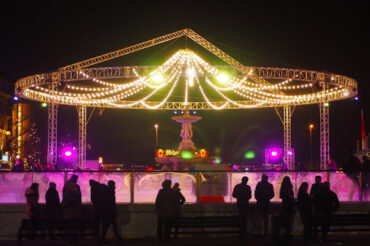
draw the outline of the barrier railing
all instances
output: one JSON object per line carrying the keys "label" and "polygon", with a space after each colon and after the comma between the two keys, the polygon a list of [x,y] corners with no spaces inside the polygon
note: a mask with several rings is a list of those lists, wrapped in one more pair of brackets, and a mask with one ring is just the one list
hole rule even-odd
{"label": "barrier railing", "polygon": [[186,198],[187,202],[193,203],[201,201],[216,199],[218,201],[223,201],[228,203],[236,201],[232,196],[232,190],[234,186],[240,182],[242,177],[245,176],[249,177],[248,185],[250,185],[253,192],[251,202],[255,201],[254,196],[254,191],[257,184],[261,179],[262,174],[268,175],[269,181],[274,187],[275,196],[271,201],[280,201],[279,196],[279,192],[282,179],[286,176],[290,177],[293,185],[293,189],[296,197],[300,184],[305,181],[309,183],[310,187],[313,183],[316,175],[322,176],[322,182],[330,181],[331,189],[337,193],[340,201],[358,201],[370,199],[369,184],[368,177],[359,172],[358,173],[348,174],[338,171],[287,171],[283,172],[263,171],[234,172],[214,171],[178,172],[129,172],[125,171],[115,172],[89,171],[83,171],[81,172],[0,172],[0,203],[25,203],[25,189],[35,182],[39,184],[40,201],[42,204],[45,200],[45,194],[48,188],[48,182],[56,182],[57,188],[61,199],[63,186],[72,174],[77,174],[82,196],[82,201],[86,203],[90,202],[90,191],[89,180],[92,179],[105,184],[110,180],[114,180],[116,184],[116,201],[119,203],[153,203],[162,183],[165,179],[169,179],[180,184],[181,191]]}

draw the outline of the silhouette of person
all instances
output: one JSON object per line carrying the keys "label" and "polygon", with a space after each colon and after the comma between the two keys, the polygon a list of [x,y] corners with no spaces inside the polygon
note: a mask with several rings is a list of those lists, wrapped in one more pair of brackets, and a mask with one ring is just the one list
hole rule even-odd
{"label": "silhouette of person", "polygon": [[181,190],[179,187],[179,183],[175,183],[172,189],[174,190],[175,195],[176,199],[174,211],[174,215],[175,231],[175,237],[177,237],[179,229],[178,225],[179,223],[179,219],[181,216],[181,207],[185,202],[185,198],[181,192]]}
{"label": "silhouette of person", "polygon": [[320,203],[319,201],[320,206],[322,222],[322,240],[325,241],[327,237],[332,217],[332,213],[337,210],[340,206],[338,198],[336,194],[336,193],[331,190],[330,191],[330,186],[329,182],[325,182],[323,185],[323,191],[320,196]]}
{"label": "silhouette of person", "polygon": [[312,224],[313,226],[313,235],[315,239],[317,238],[318,228],[320,217],[320,211],[319,202],[321,194],[323,190],[323,185],[321,182],[322,179],[321,176],[315,176],[315,182],[311,187],[310,194],[311,200],[312,198],[313,212]]}
{"label": "silhouette of person", "polygon": [[30,187],[26,189],[25,193],[26,201],[26,207],[28,216],[32,219],[34,219],[38,217],[39,215],[39,196],[38,183],[32,183]]}
{"label": "silhouette of person", "polygon": [[103,195],[103,185],[96,181],[90,178],[89,183],[91,190],[90,195],[91,193],[91,201],[93,205],[94,213],[94,217],[96,229],[96,232],[98,236],[99,239],[100,237],[101,233],[101,220],[103,208],[102,204],[104,200]]}
{"label": "silhouette of person", "polygon": [[67,218],[76,218],[80,216],[81,212],[81,206],[82,204],[81,199],[81,195],[80,186],[77,184],[78,176],[74,174],[71,177],[64,186],[63,189],[63,193],[62,206],[64,210],[64,217]]}
{"label": "silhouette of person", "polygon": [[261,214],[262,220],[264,224],[264,235],[268,235],[269,214],[270,201],[274,196],[274,191],[273,186],[272,184],[268,182],[268,176],[264,174],[262,177],[261,181],[257,184],[254,195],[256,200],[257,200],[257,208],[258,210]]}
{"label": "silhouette of person", "polygon": [[51,218],[59,217],[60,209],[60,200],[58,191],[56,189],[56,185],[54,182],[50,182],[49,184],[49,188],[46,193],[45,195],[46,205],[46,215]]}
{"label": "silhouette of person", "polygon": [[283,215],[284,221],[286,218],[287,231],[288,241],[289,239],[293,224],[293,220],[295,211],[295,201],[293,189],[293,185],[292,184],[289,176],[285,176],[283,179],[280,190],[280,199],[282,199],[281,210],[281,215]]}
{"label": "silhouette of person", "polygon": [[244,176],[241,183],[236,185],[233,190],[232,196],[237,199],[238,217],[239,215],[240,221],[240,235],[239,235],[241,239],[244,239],[246,234],[247,229],[247,225],[248,211],[249,201],[251,197],[251,189],[249,185],[247,185],[248,179],[248,177]]}
{"label": "silhouette of person", "polygon": [[304,226],[303,230],[303,234],[305,242],[307,242],[311,239],[312,227],[313,214],[312,209],[312,200],[309,194],[308,193],[308,183],[303,181],[298,191],[297,201],[298,209],[300,214],[301,220]]}
{"label": "silhouette of person", "polygon": [[365,154],[362,158],[362,190],[361,199],[359,200],[364,201],[362,200],[368,201],[368,199],[370,191],[370,162],[367,156]]}
{"label": "silhouette of person", "polygon": [[166,180],[161,183],[163,188],[159,190],[155,202],[155,207],[157,215],[157,238],[159,242],[163,241],[169,241],[170,232],[171,228],[171,221],[174,215],[174,211],[176,206],[176,196],[175,191],[171,189],[171,180]]}
{"label": "silhouette of person", "polygon": [[[117,214],[116,205],[115,188],[115,183],[112,179],[108,181],[108,186],[104,185],[102,186],[103,188],[103,196],[100,196],[104,199],[102,203],[102,218],[101,216],[102,224],[102,235],[100,240],[101,244],[103,244],[105,240],[106,234],[108,230],[110,225],[112,225],[114,235],[119,243],[121,242],[121,238],[116,220]],[[99,200],[99,195],[98,198]]]}
{"label": "silhouette of person", "polygon": [[[345,173],[347,177],[351,179],[352,183],[351,190],[349,194],[349,200],[351,201],[353,200],[353,196],[356,190],[359,186],[359,177],[361,169],[361,163],[359,159],[353,154],[352,150],[350,150],[346,159],[343,165],[343,172]],[[361,193],[359,198],[361,199]]]}

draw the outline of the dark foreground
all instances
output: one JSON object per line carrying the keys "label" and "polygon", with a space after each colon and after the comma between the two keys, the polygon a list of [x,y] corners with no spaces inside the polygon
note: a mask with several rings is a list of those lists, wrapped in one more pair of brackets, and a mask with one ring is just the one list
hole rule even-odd
{"label": "dark foreground", "polygon": [[[126,239],[119,245],[133,245],[137,246],[146,245],[157,245],[196,246],[207,246],[205,245],[215,246],[250,245],[262,246],[275,245],[271,237],[248,236],[244,242],[240,242],[236,237],[210,237],[187,237],[179,238],[170,242],[158,243],[154,238],[140,239]],[[358,233],[356,234],[341,234],[329,235],[327,242],[319,242],[308,244],[306,244],[302,241],[300,236],[293,236],[290,245],[294,246],[303,245],[335,245],[346,246],[353,245],[366,246],[370,245],[370,233]],[[23,246],[59,246],[68,245],[67,241],[34,240],[33,240],[27,240],[23,241]],[[84,240],[82,241],[78,241],[75,245],[85,246],[90,245],[94,245],[98,246],[97,242],[93,240]],[[15,240],[0,240],[0,246],[17,246],[17,241]],[[112,240],[107,242],[107,245],[111,245],[114,246],[119,244]]]}

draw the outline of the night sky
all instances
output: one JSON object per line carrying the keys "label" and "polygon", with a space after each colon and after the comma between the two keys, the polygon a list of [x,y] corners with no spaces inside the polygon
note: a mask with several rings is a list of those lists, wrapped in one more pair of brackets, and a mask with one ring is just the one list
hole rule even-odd
{"label": "night sky", "polygon": [[[217,1],[133,1],[118,4],[114,1],[101,1],[98,5],[88,1],[52,1],[40,3],[33,1],[17,1],[1,2],[0,11],[0,76],[13,83],[21,77],[37,73],[54,71],[59,67],[147,40],[185,28],[190,28],[245,65],[288,67],[330,72],[348,76],[358,80],[360,101],[348,100],[335,102],[330,105],[331,156],[340,164],[350,148],[354,148],[356,140],[360,138],[360,109],[364,108],[367,133],[370,128],[370,110],[368,73],[370,68],[370,58],[368,33],[370,29],[368,13],[370,9],[361,3],[352,1],[342,5],[335,1],[335,5],[315,4],[311,1],[306,6],[275,3],[256,4],[227,1],[222,4]],[[106,163],[152,163],[155,145],[154,123],[159,123],[159,146],[176,148],[180,140],[180,125],[169,118],[174,115],[172,111],[126,110],[107,109],[101,115],[95,110],[88,124],[88,160],[103,156]],[[218,150],[225,163],[234,162],[243,163],[245,150],[254,149],[260,162],[264,159],[264,148],[271,145],[282,146],[283,138],[283,127],[273,109],[253,109],[236,111],[200,111],[196,113],[204,118],[194,125],[194,141],[197,147],[205,147],[213,156]],[[308,163],[309,158],[309,138],[308,123],[314,123],[314,160],[319,160],[319,117],[317,105],[297,107],[293,116],[292,139],[296,154],[296,162]],[[184,41],[179,40],[120,58],[101,65],[158,65],[178,49],[184,48]],[[77,142],[77,112],[75,107],[61,106],[59,116],[59,141]],[[46,144],[47,122],[47,110],[38,103],[33,103],[33,119],[37,123],[41,137]],[[206,60],[212,64],[220,63],[219,59],[188,40],[190,47],[194,47],[200,55],[211,58]]]}

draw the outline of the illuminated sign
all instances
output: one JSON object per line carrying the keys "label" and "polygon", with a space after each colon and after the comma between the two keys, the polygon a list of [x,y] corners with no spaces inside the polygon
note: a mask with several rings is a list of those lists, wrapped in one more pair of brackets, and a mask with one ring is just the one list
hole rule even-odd
{"label": "illuminated sign", "polygon": [[[171,157],[180,156],[185,159],[191,159],[191,158],[196,157],[206,158],[208,155],[208,151],[205,149],[200,149],[199,152],[192,152],[187,150],[181,151],[169,149],[158,149],[156,153],[156,157],[160,158],[167,157]],[[189,158],[190,156],[190,154],[186,152],[190,152],[192,157],[190,158]],[[187,157],[184,158],[183,155]],[[184,155],[183,153],[184,151]]]}

